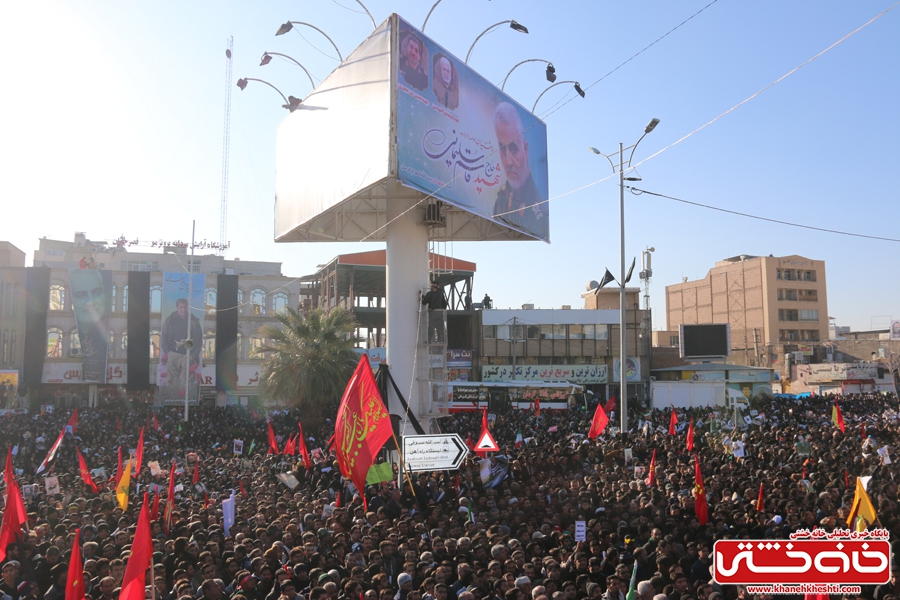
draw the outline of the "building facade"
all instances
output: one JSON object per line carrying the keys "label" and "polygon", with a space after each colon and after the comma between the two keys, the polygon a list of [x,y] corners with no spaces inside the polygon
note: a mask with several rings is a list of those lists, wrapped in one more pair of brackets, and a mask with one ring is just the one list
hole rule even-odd
{"label": "building facade", "polygon": [[732,357],[749,365],[771,365],[780,359],[775,349],[787,345],[809,347],[825,342],[829,338],[825,262],[796,255],[780,257],[762,257],[743,255],[719,261],[703,279],[666,286],[666,330],[654,334],[660,345],[676,345],[680,324],[728,323],[731,329]]}
{"label": "building facade", "polygon": [[[254,356],[253,350],[266,342],[259,330],[264,326],[277,323],[273,315],[288,306],[296,308],[311,302],[312,288],[298,278],[285,277],[281,272],[281,263],[232,260],[213,254],[197,255],[192,259],[185,245],[160,247],[161,252],[135,252],[124,245],[111,247],[102,242],[94,242],[77,232],[73,241],[42,239],[34,258],[34,266],[50,268],[49,296],[46,317],[46,350],[39,389],[33,391],[45,403],[63,399],[77,403],[96,398],[136,395],[126,393],[123,386],[128,382],[127,355],[129,335],[129,271],[149,272],[150,281],[149,350],[149,394],[141,394],[149,399],[155,386],[160,347],[160,333],[165,316],[162,312],[163,278],[165,273],[183,273],[187,271],[207,276],[204,292],[201,401],[223,404],[248,404],[258,395],[262,358]],[[69,270],[84,267],[112,272],[112,289],[106,385],[81,383],[82,351],[73,309]],[[23,259],[20,264],[0,266],[0,371],[15,371],[21,380],[24,363],[26,270]],[[238,313],[236,386],[216,396],[217,276],[221,274],[238,276],[237,309]]]}

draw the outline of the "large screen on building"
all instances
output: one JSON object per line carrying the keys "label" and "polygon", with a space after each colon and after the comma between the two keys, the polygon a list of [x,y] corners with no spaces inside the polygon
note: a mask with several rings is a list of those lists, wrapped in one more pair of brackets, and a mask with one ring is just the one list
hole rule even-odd
{"label": "large screen on building", "polygon": [[726,324],[685,324],[680,326],[680,349],[681,357],[687,359],[716,358],[723,358],[730,355],[730,326]]}
{"label": "large screen on building", "polygon": [[157,382],[160,400],[165,404],[184,404],[186,385],[189,403],[196,404],[199,400],[202,369],[202,346],[203,342],[205,274],[173,273],[163,273],[161,312],[163,320],[160,334],[159,361],[157,372]]}
{"label": "large screen on building", "polygon": [[545,124],[457,58],[400,18],[396,50],[397,89],[397,142],[399,177],[403,183],[480,216],[520,230],[538,239],[549,241],[549,229],[547,133]]}

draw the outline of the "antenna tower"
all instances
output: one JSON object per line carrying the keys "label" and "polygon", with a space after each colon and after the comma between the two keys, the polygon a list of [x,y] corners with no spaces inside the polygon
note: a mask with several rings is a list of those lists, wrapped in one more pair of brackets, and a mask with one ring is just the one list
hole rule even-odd
{"label": "antenna tower", "polygon": [[229,180],[230,136],[230,125],[232,78],[232,62],[233,36],[229,36],[226,51],[225,98],[223,145],[222,170],[220,214],[220,236],[218,253],[224,257],[228,243],[227,238],[227,221]]}

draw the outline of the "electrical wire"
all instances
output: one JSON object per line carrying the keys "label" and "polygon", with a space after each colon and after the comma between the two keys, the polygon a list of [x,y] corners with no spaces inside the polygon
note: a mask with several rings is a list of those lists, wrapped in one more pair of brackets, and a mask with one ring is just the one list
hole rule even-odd
{"label": "electrical wire", "polygon": [[[719,0],[713,0],[706,5],[676,26],[623,62],[591,84],[584,88],[585,91],[593,87],[640,55],[653,46],[703,12]],[[544,113],[547,117],[555,111],[550,112],[553,107]],[[572,97],[559,108],[572,101],[575,97]]]}
{"label": "electrical wire", "polygon": [[[748,97],[687,134],[633,165],[629,166],[629,172],[666,151],[688,139],[732,112],[798,71],[876,21],[895,8],[900,5],[900,0],[862,25],[853,30],[815,55]],[[554,201],[610,179],[615,174],[579,187],[546,200],[518,209],[523,210]],[[518,211],[508,211],[504,213],[499,213],[493,216],[503,216]]]}
{"label": "electrical wire", "polygon": [[294,27],[293,30],[310,46],[321,54],[327,57],[340,62],[340,59],[327,53],[323,51],[311,42],[300,32],[298,28]]}
{"label": "electrical wire", "polygon": [[363,11],[354,9],[343,4],[342,4],[336,0],[331,0],[333,3],[342,8],[351,12],[359,14],[368,14]]}
{"label": "electrical wire", "polygon": [[633,187],[627,185],[626,188],[636,195],[646,194],[675,201],[689,205],[739,216],[793,227],[847,236],[900,243],[900,239],[870,235],[831,229],[819,227],[750,214],[714,206],[704,204]]}

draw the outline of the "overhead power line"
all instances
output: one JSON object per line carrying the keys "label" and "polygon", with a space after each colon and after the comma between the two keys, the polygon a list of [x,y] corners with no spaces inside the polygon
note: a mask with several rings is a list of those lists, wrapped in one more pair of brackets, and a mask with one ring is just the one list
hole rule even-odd
{"label": "overhead power line", "polygon": [[739,216],[783,225],[829,233],[861,238],[900,243],[900,239],[870,235],[825,228],[797,223],[750,214],[714,206],[704,204],[633,187],[627,186],[625,187],[637,195],[646,194],[694,206]]}

